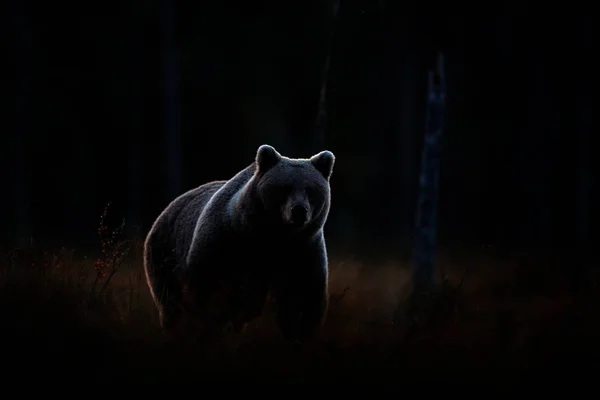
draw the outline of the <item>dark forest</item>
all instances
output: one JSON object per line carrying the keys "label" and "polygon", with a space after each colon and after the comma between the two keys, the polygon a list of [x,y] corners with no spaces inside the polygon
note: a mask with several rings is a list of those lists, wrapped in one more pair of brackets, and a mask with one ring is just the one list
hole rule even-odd
{"label": "dark forest", "polygon": [[[80,3],[12,1],[4,9],[5,60],[11,68],[3,95],[11,107],[0,137],[0,169],[4,188],[0,220],[0,314],[6,366],[18,371],[34,360],[41,376],[85,374],[92,381],[112,377],[146,381],[330,382],[351,379],[357,382],[517,383],[527,379],[522,371],[546,367],[559,372],[598,363],[598,257],[593,250],[594,225],[598,220],[598,163],[593,154],[593,99],[598,78],[595,68],[595,14],[590,10],[547,5],[411,3],[380,0],[280,2],[200,2],[164,0]],[[217,351],[182,348],[165,343],[142,271],[142,242],[159,214],[175,197],[206,182],[229,179],[253,162],[259,145],[268,144],[287,157],[306,158],[328,149],[337,157],[331,178],[331,208],[324,230],[329,256],[329,312],[318,340],[300,352],[281,341],[267,313]],[[419,209],[427,132],[431,130],[430,71],[442,74],[444,97],[432,209]],[[436,266],[429,276],[436,283],[417,301],[411,286],[418,264],[421,213],[435,213],[427,258]]]}

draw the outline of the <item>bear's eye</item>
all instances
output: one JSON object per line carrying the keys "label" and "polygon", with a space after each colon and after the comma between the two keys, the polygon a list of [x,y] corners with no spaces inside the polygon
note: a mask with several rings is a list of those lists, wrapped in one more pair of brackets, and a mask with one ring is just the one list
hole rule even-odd
{"label": "bear's eye", "polygon": [[306,195],[310,203],[313,204],[318,203],[321,197],[320,195],[320,191],[316,188],[312,187],[307,187],[306,190]]}
{"label": "bear's eye", "polygon": [[264,192],[268,193],[266,196],[275,204],[281,204],[285,202],[291,194],[293,190],[292,185],[274,185],[270,187]]}

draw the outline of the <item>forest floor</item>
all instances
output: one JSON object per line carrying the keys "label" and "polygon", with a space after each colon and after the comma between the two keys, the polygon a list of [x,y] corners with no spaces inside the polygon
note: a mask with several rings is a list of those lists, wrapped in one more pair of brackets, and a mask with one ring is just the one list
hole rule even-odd
{"label": "forest floor", "polygon": [[43,376],[97,383],[122,379],[132,382],[162,382],[197,383],[202,381],[323,383],[332,382],[360,383],[364,382],[469,384],[483,382],[501,385],[532,380],[534,375],[528,372],[544,368],[542,379],[549,379],[548,371],[573,373],[596,363],[600,354],[599,276],[589,276],[587,291],[575,295],[567,286],[562,267],[551,263],[534,263],[523,259],[490,257],[482,253],[457,255],[445,251],[439,255],[439,265],[447,277],[447,283],[425,309],[410,314],[406,311],[409,276],[408,266],[392,260],[370,263],[351,257],[331,256],[330,310],[318,342],[301,351],[282,343],[269,311],[237,337],[228,339],[223,348],[178,347],[167,342],[158,325],[157,314],[147,288],[141,264],[141,247],[138,243],[103,290],[107,276],[101,277],[92,293],[95,276],[94,260],[64,249],[52,254],[26,249],[14,251],[0,261],[0,322],[2,341],[2,369],[21,377]]}

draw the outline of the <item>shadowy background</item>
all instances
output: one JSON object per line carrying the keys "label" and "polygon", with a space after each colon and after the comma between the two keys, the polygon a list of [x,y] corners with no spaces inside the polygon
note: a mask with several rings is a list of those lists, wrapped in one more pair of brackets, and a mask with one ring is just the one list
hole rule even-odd
{"label": "shadowy background", "polygon": [[[86,4],[10,0],[3,8],[1,28],[8,46],[3,55],[10,72],[0,96],[9,104],[0,135],[0,175],[1,179],[0,250],[19,248],[0,260],[0,323],[12,356],[2,361],[17,376],[31,376],[33,363],[41,373],[73,374],[105,382],[107,375],[151,380],[168,376],[187,382],[218,373],[226,380],[261,378],[324,381],[342,376],[384,381],[384,370],[396,383],[400,375],[408,381],[428,368],[438,367],[447,381],[473,382],[460,367],[483,372],[483,367],[511,366],[511,382],[532,378],[515,367],[566,366],[572,372],[578,357],[591,362],[598,359],[598,273],[592,245],[598,218],[598,163],[593,145],[593,88],[598,87],[592,9],[488,3],[483,6],[382,1],[206,1],[132,0]],[[229,178],[252,162],[258,146],[267,142],[289,157],[308,157],[326,148],[337,156],[332,179],[332,210],[325,230],[331,256],[331,306],[322,336],[312,350],[298,353],[279,342],[276,329],[261,319],[251,326],[236,350],[216,362],[202,353],[175,350],[165,345],[140,267],[141,241],[160,212],[176,195],[208,181]],[[407,262],[413,242],[415,204],[426,113],[426,75],[440,49],[446,58],[447,98],[440,181],[438,265],[454,286],[450,294],[441,296],[417,334],[410,322],[396,323],[403,289],[411,281]],[[115,267],[99,255],[99,218],[110,201],[110,228],[125,218],[128,238],[133,237],[132,257],[121,271],[99,282],[98,264]],[[326,118],[318,118],[322,81],[326,82]],[[397,373],[402,366],[411,374]]]}
{"label": "shadowy background", "polygon": [[[14,71],[2,93],[13,107],[2,129],[0,155],[3,186],[0,232],[3,244],[12,245],[29,238],[51,245],[95,245],[98,219],[107,202],[113,201],[113,215],[124,218],[134,231],[143,236],[162,209],[179,193],[211,180],[228,179],[251,162],[259,145],[267,142],[289,157],[307,157],[326,148],[338,156],[332,180],[333,205],[326,233],[332,245],[352,247],[358,252],[376,244],[407,255],[413,231],[418,171],[425,120],[426,76],[438,48],[445,52],[448,90],[440,185],[439,227],[440,243],[519,249],[547,249],[554,256],[588,248],[591,221],[597,221],[597,162],[592,153],[592,89],[598,81],[594,66],[592,13],[584,9],[497,6],[412,5],[389,1],[342,1],[334,19],[334,1],[272,2],[121,1],[91,5],[23,0],[7,3],[4,28],[12,39],[5,61]],[[327,115],[325,135],[315,125],[325,61],[330,52],[330,65],[327,81]]]}

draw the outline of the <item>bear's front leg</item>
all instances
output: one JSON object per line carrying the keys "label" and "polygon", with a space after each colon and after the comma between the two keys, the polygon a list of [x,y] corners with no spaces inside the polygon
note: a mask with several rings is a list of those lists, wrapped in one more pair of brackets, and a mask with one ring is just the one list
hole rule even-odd
{"label": "bear's front leg", "polygon": [[304,343],[313,339],[319,332],[325,318],[328,302],[328,274],[326,254],[324,245],[306,252],[299,256],[289,265],[283,266],[282,274],[275,281],[272,291],[275,300],[276,310],[276,321],[284,340],[299,343]]}

